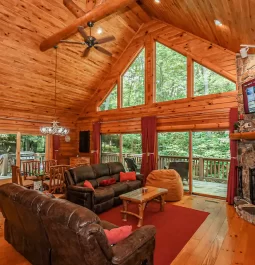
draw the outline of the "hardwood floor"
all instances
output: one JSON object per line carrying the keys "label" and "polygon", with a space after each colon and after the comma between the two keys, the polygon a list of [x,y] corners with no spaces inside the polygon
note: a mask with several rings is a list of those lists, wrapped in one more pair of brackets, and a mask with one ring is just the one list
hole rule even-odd
{"label": "hardwood floor", "polygon": [[[255,265],[255,227],[238,217],[233,207],[227,205],[224,201],[196,196],[186,196],[179,202],[173,204],[194,209],[210,212],[209,216],[192,237],[172,263],[171,265],[251,265]],[[17,265],[28,265],[30,264],[5,241],[1,232],[2,220],[0,215],[0,264]]]}

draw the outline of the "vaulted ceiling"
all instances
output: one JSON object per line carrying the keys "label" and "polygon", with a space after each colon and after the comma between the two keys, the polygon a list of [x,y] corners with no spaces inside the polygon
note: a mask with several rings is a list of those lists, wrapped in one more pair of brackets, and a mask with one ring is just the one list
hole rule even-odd
{"label": "vaulted ceiling", "polygon": [[[95,24],[93,35],[98,38],[114,34],[116,41],[103,46],[114,54],[110,58],[96,51],[92,51],[88,58],[80,58],[84,47],[61,44],[58,47],[57,92],[57,116],[61,119],[75,118],[89,102],[102,80],[108,73],[143,23],[148,22],[149,16],[157,18],[219,45],[232,51],[237,52],[241,43],[254,44],[255,17],[252,17],[252,12],[255,8],[255,0],[244,0],[240,1],[232,0],[163,0],[158,4],[151,0],[140,0],[141,8],[137,3],[120,10]],[[54,118],[55,104],[54,96],[55,60],[56,50],[52,49],[45,52],[39,51],[39,45],[43,40],[71,23],[76,18],[63,4],[63,0],[0,0],[0,47],[1,51],[0,72],[1,117],[8,117],[35,120],[49,121]],[[84,11],[86,7],[86,0],[74,0]],[[215,27],[213,20],[218,18],[223,23],[223,27]],[[99,36],[96,31],[99,26],[103,29],[103,34]],[[69,39],[81,40],[80,35],[76,34]]]}
{"label": "vaulted ceiling", "polygon": [[[198,36],[219,45],[232,51],[237,52],[240,50],[240,44],[255,44],[255,15],[254,17],[255,4],[255,0],[160,0],[160,3],[155,3],[155,0],[141,0],[143,8],[151,15],[166,22]],[[218,20],[222,22],[223,25],[219,27],[214,24],[214,20]]]}

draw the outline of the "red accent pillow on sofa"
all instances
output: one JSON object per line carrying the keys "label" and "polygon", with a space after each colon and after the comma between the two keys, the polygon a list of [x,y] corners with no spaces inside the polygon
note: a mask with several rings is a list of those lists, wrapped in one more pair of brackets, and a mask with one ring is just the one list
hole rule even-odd
{"label": "red accent pillow on sofa", "polygon": [[132,226],[123,226],[121,227],[120,227],[109,230],[104,229],[106,236],[110,245],[115,244],[124,239],[128,237],[132,232]]}
{"label": "red accent pillow on sofa", "polygon": [[84,183],[84,187],[90,188],[94,191],[95,191],[94,188],[90,182],[86,180]]}
{"label": "red accent pillow on sofa", "polygon": [[130,172],[120,172],[120,182],[131,181],[137,180],[136,179],[136,172],[134,171]]}
{"label": "red accent pillow on sofa", "polygon": [[116,183],[116,179],[114,178],[109,178],[111,179],[106,179],[101,181],[99,184],[101,186],[108,186]]}

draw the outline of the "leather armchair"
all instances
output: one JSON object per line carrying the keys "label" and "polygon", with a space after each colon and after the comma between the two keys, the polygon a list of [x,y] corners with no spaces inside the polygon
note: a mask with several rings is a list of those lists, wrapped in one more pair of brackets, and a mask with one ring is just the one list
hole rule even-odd
{"label": "leather armchair", "polygon": [[103,229],[111,229],[117,226],[106,221],[100,220],[98,216],[88,209],[77,205],[62,199],[52,199],[41,193],[36,191],[26,189],[15,184],[6,184],[0,187],[0,206],[6,219],[5,222],[5,238],[11,245],[34,265],[71,265],[75,264],[98,265],[140,265],[142,264],[153,265],[153,254],[155,247],[155,228],[152,226],[145,226],[135,231],[127,238],[110,247]]}

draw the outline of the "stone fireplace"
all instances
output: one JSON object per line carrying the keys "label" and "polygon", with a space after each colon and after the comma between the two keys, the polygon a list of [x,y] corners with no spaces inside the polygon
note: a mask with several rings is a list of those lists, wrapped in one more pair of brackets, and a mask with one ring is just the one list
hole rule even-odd
{"label": "stone fireplace", "polygon": [[[255,224],[255,136],[254,139],[248,140],[242,140],[238,141],[238,180],[239,184],[238,189],[238,194],[240,197],[235,198],[235,202],[237,213],[243,218],[251,223]],[[255,78],[255,55],[249,55],[248,58],[243,59],[237,55],[237,74],[238,96],[238,108],[240,128],[238,129],[242,132],[255,132],[255,114],[245,114],[244,111],[243,97],[242,84]]]}
{"label": "stone fireplace", "polygon": [[[245,59],[240,58],[242,57],[237,56],[237,74],[238,96],[238,107],[239,117],[242,116],[241,125],[240,131],[247,132],[251,131],[255,132],[255,114],[245,114],[244,111],[242,84],[246,82],[255,78],[255,55],[249,55],[249,57]],[[251,190],[250,183],[251,185],[250,169],[255,167],[255,137],[254,140],[244,140],[238,141],[238,163],[239,167],[242,167],[242,190],[243,198],[252,204],[251,197]],[[255,173],[255,169],[251,172]]]}

